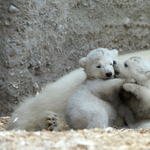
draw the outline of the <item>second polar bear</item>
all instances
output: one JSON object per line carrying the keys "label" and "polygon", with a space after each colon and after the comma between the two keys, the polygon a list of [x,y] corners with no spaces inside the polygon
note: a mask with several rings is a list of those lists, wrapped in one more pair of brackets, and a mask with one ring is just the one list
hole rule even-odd
{"label": "second polar bear", "polygon": [[116,74],[116,77],[127,78],[133,78],[136,80],[137,84],[127,83],[123,85],[123,88],[125,92],[122,92],[121,96],[125,104],[129,106],[134,113],[136,117],[138,123],[131,126],[133,128],[146,128],[150,127],[150,62],[147,60],[143,58],[139,57],[130,57],[132,58],[128,59],[124,62],[115,64],[114,66]]}
{"label": "second polar bear", "polygon": [[82,129],[86,128],[88,129],[97,127],[99,128],[103,128],[114,125],[113,124],[116,119],[117,115],[121,116],[125,120],[128,125],[134,123],[134,117],[130,109],[126,106],[122,104],[118,94],[123,84],[127,82],[134,82],[134,80],[132,79],[112,79],[114,76],[114,72],[113,63],[115,63],[118,58],[118,51],[116,50],[112,50],[110,51],[106,49],[97,49],[94,51],[90,52],[87,56],[87,57],[81,59],[79,63],[80,63],[80,66],[84,68],[87,75],[87,80],[75,90],[74,94],[71,96],[68,102],[67,109],[67,122],[71,128],[76,129]]}

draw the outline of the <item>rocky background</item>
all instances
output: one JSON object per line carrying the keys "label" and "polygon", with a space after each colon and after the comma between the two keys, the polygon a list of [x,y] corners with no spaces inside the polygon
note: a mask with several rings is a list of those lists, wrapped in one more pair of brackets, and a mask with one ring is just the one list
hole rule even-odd
{"label": "rocky background", "polygon": [[105,47],[110,49],[114,48],[118,49],[120,53],[124,53],[132,51],[137,51],[143,49],[150,49],[150,1],[142,0],[64,0],[0,0],[0,78],[0,116],[10,115],[16,105],[21,101],[23,96],[33,95],[43,87],[47,82],[55,80],[64,74],[78,67],[78,60],[85,55],[91,50],[98,47]]}

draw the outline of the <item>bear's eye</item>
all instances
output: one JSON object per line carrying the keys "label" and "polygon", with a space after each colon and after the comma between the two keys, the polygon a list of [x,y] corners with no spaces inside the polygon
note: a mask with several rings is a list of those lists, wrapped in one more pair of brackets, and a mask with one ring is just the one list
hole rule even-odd
{"label": "bear's eye", "polygon": [[125,63],[124,66],[127,67],[129,66]]}
{"label": "bear's eye", "polygon": [[116,64],[116,61],[114,59],[113,64]]}
{"label": "bear's eye", "polygon": [[101,66],[99,65],[97,66],[95,67],[97,68],[101,68]]}

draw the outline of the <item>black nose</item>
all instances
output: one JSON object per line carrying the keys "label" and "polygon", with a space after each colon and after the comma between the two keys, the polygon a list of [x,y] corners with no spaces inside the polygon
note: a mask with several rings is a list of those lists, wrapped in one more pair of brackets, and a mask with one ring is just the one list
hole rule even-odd
{"label": "black nose", "polygon": [[117,64],[115,60],[113,61],[113,65]]}
{"label": "black nose", "polygon": [[115,75],[119,75],[119,73],[116,69],[115,71]]}
{"label": "black nose", "polygon": [[112,76],[112,72],[108,72],[110,73],[106,73],[106,75],[107,77],[111,77]]}

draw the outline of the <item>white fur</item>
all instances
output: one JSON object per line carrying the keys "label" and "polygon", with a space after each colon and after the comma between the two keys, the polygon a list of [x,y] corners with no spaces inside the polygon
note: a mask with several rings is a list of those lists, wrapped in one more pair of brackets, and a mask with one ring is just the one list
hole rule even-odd
{"label": "white fur", "polygon": [[143,121],[139,121],[138,123],[132,125],[131,128],[136,129],[146,129],[150,128],[150,120],[141,120]]}
{"label": "white fur", "polygon": [[[103,128],[114,125],[118,126],[118,125],[122,126],[125,124],[120,124],[120,119],[118,120],[116,122],[116,119],[117,115],[121,116],[126,122],[129,126],[130,125],[134,123],[134,117],[132,113],[129,108],[122,104],[119,97],[119,91],[122,87],[123,84],[127,82],[135,82],[131,79],[132,80],[118,79],[108,79],[110,80],[96,79],[92,80],[88,79],[81,85],[77,88],[75,92],[70,98],[68,102],[67,117],[69,125],[74,129],[95,128],[95,127],[102,128]],[[116,123],[118,121],[117,125]],[[122,123],[122,118],[121,121]]]}
{"label": "white fur", "polygon": [[[89,52],[87,56],[81,59],[80,60],[79,62],[80,66],[84,68],[88,78],[99,78],[106,79],[113,78],[114,76],[113,62],[114,60],[117,61],[118,59],[118,51],[114,49],[112,50],[111,51],[105,48],[99,48],[95,49],[90,52]],[[107,74],[109,73],[113,74],[110,76],[105,75]],[[99,67],[101,68],[98,68]]]}
{"label": "white fur", "polygon": [[68,106],[67,116],[68,122],[71,128],[76,129],[82,129],[86,128],[88,129],[97,127],[100,128],[104,128],[110,126],[115,119],[116,117],[116,112],[113,108],[109,103],[102,100],[95,96],[88,90],[87,86],[83,84],[77,89],[71,97],[69,101]]}
{"label": "white fur", "polygon": [[[123,78],[127,78],[131,77],[135,79],[137,83],[138,84],[127,83],[123,85],[123,88],[126,92],[123,97],[123,98],[124,102],[125,103],[130,107],[135,114],[138,123],[131,126],[131,128],[148,128],[150,124],[150,74],[150,62],[147,60],[143,58],[139,57],[132,57],[121,63],[118,62],[114,67],[117,74],[116,76],[119,77]],[[128,94],[128,98],[125,98],[124,97],[127,97]]]}
{"label": "white fur", "polygon": [[[66,108],[67,103],[69,98],[77,87],[81,84],[83,83],[86,78],[86,75],[82,68],[80,68],[60,78],[60,79],[53,83],[49,83],[45,88],[42,93],[34,97],[28,98],[14,111],[10,120],[7,124],[7,129],[14,129],[18,130],[19,129],[23,129],[31,131],[40,130],[44,128],[46,128],[45,125],[47,114],[51,111],[62,114],[62,116],[65,114]],[[14,123],[15,118],[19,119]]]}
{"label": "white fur", "polygon": [[[32,98],[27,98],[14,112],[10,120],[7,124],[7,129],[24,129],[30,131],[40,130],[44,128],[48,129],[47,128],[47,124],[52,122],[49,118],[53,118],[55,114],[60,116],[59,120],[62,120],[62,122],[65,122],[65,116],[66,106],[69,98],[72,94],[78,85],[82,84],[86,77],[86,76],[82,69],[78,69],[61,78],[57,81],[53,83],[48,84],[43,92],[37,96]],[[80,66],[84,67],[87,75],[91,79],[100,78],[105,79],[109,79],[114,77],[113,60],[117,61],[118,57],[118,51],[114,49],[110,51],[105,48],[99,48],[92,51],[84,58],[80,59]],[[108,102],[103,101],[100,97],[100,95],[95,95],[93,93],[91,97],[95,103],[93,103],[93,107],[91,110],[92,112],[95,108],[99,114],[98,121],[95,117],[94,121],[90,121],[87,128],[91,128],[98,125],[99,123],[99,127],[106,127],[110,125],[114,119],[116,115],[116,111],[114,110],[114,106]],[[91,91],[82,85],[83,89],[80,91],[78,91],[79,97],[84,97],[84,92],[87,90],[91,93]],[[109,77],[105,75],[109,73],[113,74]],[[101,68],[96,68],[96,66],[101,66]],[[12,122],[16,119],[17,117],[17,122]],[[91,69],[87,67],[90,65]],[[81,91],[83,91],[83,95],[82,96]],[[97,106],[99,102],[100,107]],[[92,94],[87,94],[88,96]],[[82,119],[85,117],[81,117]],[[94,91],[97,92],[97,90]],[[148,72],[147,75],[148,77]]]}
{"label": "white fur", "polygon": [[150,84],[149,85],[150,79],[149,81],[150,77],[149,75],[150,71],[150,62],[147,60],[143,58],[139,57],[135,57],[137,56],[133,57],[132,57],[123,62],[118,62],[116,63],[118,64],[114,65],[115,71],[119,73],[120,74],[116,74],[116,77],[125,78],[134,78],[137,82],[139,85],[143,85],[149,88]]}
{"label": "white fur", "polygon": [[[120,79],[111,79],[114,75],[113,63],[114,59],[116,62],[118,58],[117,51],[115,50],[109,51],[108,49],[100,48],[90,52],[87,56],[83,58],[79,61],[81,66],[84,67],[85,71],[87,75],[87,80],[75,90],[74,94],[71,96],[68,102],[67,111],[67,121],[71,128],[76,129],[93,128],[97,127],[100,128],[104,128],[113,125],[114,120],[116,119],[117,113],[126,119],[127,122],[130,123],[135,120],[134,119],[133,115],[132,117],[132,113],[130,110],[120,103],[120,99],[119,98],[118,93],[123,84],[126,83],[126,80]],[[112,72],[112,76],[108,77],[107,74],[108,73]],[[97,69],[97,66],[101,66],[99,67]],[[110,80],[105,80],[108,79]]]}

